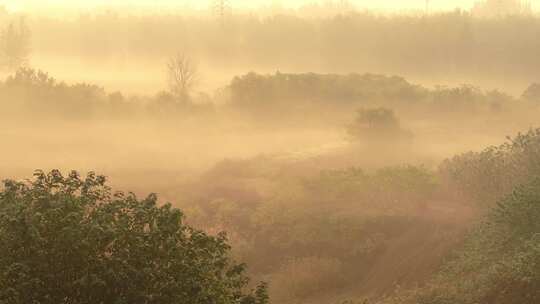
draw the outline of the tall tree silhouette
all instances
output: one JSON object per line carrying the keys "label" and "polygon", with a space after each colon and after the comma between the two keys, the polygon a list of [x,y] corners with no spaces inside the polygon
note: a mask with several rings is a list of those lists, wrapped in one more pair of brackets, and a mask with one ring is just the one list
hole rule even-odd
{"label": "tall tree silhouette", "polygon": [[30,52],[30,39],[31,33],[26,23],[24,18],[20,18],[18,23],[13,22],[7,25],[0,33],[0,66],[11,70],[15,70],[28,63]]}

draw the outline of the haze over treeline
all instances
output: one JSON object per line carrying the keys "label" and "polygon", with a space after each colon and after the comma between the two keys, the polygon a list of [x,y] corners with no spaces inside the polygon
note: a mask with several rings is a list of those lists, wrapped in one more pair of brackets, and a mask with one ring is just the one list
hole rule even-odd
{"label": "haze over treeline", "polygon": [[[188,0],[178,1],[170,0],[148,1],[144,0],[136,1],[114,0],[107,1],[103,0],[98,0],[90,2],[86,1],[80,1],[54,0],[44,3],[34,0],[21,0],[16,2],[10,1],[4,1],[5,5],[10,9],[22,11],[30,11],[38,9],[63,10],[74,12],[78,10],[102,8],[115,8],[132,9],[143,8],[150,12],[164,8],[169,9],[194,9],[201,10],[210,9],[215,5],[215,1],[211,0]],[[405,0],[397,2],[393,0],[383,0],[375,2],[364,0],[346,0],[324,1],[302,0],[278,1],[254,0],[249,2],[238,0],[228,0],[227,3],[236,9],[245,10],[270,9],[274,8],[283,9],[299,9],[313,7],[326,7],[347,6],[362,10],[366,9],[373,10],[384,10],[397,12],[405,10],[424,10],[427,2],[414,0]],[[461,0],[447,1],[449,0],[427,1],[428,8],[436,10],[470,9],[490,1]],[[505,7],[511,7],[518,2],[511,3],[507,1],[497,3]],[[521,3],[530,4],[535,9],[538,4],[534,1],[524,1]]]}
{"label": "haze over treeline", "polygon": [[50,6],[36,2],[7,3],[7,10],[0,10],[0,179],[5,180],[0,190],[0,304],[134,303],[267,304],[535,304],[540,302],[540,120],[540,19],[530,1],[489,0],[476,2],[382,1],[376,10],[362,9],[368,2],[336,1],[315,4],[262,2],[248,6],[234,1],[214,1],[205,4],[161,2],[51,2]]}
{"label": "haze over treeline", "polygon": [[[180,49],[190,52],[200,64],[201,71],[209,70],[201,85],[208,89],[216,89],[222,86],[233,76],[251,71],[318,72],[326,73],[373,72],[401,75],[430,85],[441,84],[462,85],[464,77],[470,76],[465,82],[492,88],[505,86],[507,90],[517,93],[538,77],[537,66],[538,43],[536,38],[539,26],[536,18],[529,14],[515,15],[519,10],[508,8],[508,16],[496,6],[484,10],[492,13],[495,18],[485,18],[467,10],[431,12],[427,17],[423,9],[415,13],[386,15],[357,9],[336,2],[328,4],[331,9],[321,8],[322,14],[296,13],[292,11],[278,11],[274,14],[260,16],[244,12],[231,4],[226,5],[223,17],[214,6],[203,14],[191,15],[181,10],[165,11],[154,14],[126,14],[118,9],[82,12],[67,20],[39,15],[28,15],[27,20],[33,29],[34,64],[69,80],[78,81],[77,68],[86,70],[83,80],[99,82],[113,89],[141,92],[155,92],[157,86],[164,82],[162,67],[167,58]],[[156,75],[151,85],[141,77],[147,71]],[[106,67],[112,68],[119,76],[101,75]],[[15,18],[16,14],[1,18],[4,24]],[[61,72],[58,68],[59,61],[65,63]],[[117,78],[130,79],[131,83],[125,83]]]}

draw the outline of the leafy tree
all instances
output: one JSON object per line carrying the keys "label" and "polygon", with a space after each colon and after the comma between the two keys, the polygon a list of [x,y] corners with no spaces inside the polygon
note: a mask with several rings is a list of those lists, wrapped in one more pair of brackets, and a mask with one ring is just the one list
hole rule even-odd
{"label": "leafy tree", "polygon": [[28,90],[35,88],[43,88],[52,89],[59,84],[56,79],[51,76],[46,72],[25,67],[19,68],[11,75],[5,80],[5,86],[9,88],[10,87],[23,87]]}
{"label": "leafy tree", "polygon": [[[345,105],[360,102],[370,103],[416,101],[425,98],[428,91],[424,88],[411,84],[402,78],[371,74],[352,74],[344,75],[308,73],[300,74],[278,73],[270,75],[251,73],[236,77],[231,82],[228,88],[231,94],[231,102],[236,105],[247,106],[280,105],[290,108],[295,104],[304,102],[310,104],[331,103],[335,105]],[[292,105],[290,101],[295,101]]]}
{"label": "leafy tree", "polygon": [[480,152],[471,152],[459,155],[445,161],[440,165],[439,172],[448,185],[461,195],[471,199],[480,206],[490,206],[512,191],[517,186],[527,182],[532,178],[540,175],[540,129],[534,129],[511,138],[505,143],[499,146],[490,147]]}
{"label": "leafy tree", "polygon": [[400,123],[393,110],[385,108],[376,108],[374,109],[363,109],[359,110],[356,118],[353,123],[348,126],[348,132],[351,137],[356,140],[367,140],[371,142],[376,141],[397,140],[409,138],[411,134],[401,128]]}
{"label": "leafy tree", "polygon": [[0,32],[0,66],[1,66],[10,70],[15,70],[20,67],[25,65],[27,63],[30,52],[30,39],[31,33],[23,18],[21,18],[18,24],[11,23],[4,29]]}
{"label": "leafy tree", "polygon": [[533,83],[535,84],[531,84],[524,92],[522,96],[523,99],[529,101],[536,102],[540,102],[540,84],[538,83]]}
{"label": "leafy tree", "polygon": [[482,105],[490,105],[494,102],[508,101],[508,96],[501,96],[501,93],[493,91],[486,94],[479,88],[472,85],[465,85],[467,84],[456,87],[452,87],[438,86],[433,90],[431,95],[433,106],[440,111],[443,111],[447,113],[457,113],[462,116],[465,113],[473,113],[481,109]]}
{"label": "leafy tree", "polygon": [[0,195],[0,303],[10,304],[27,303],[57,304],[61,303],[94,304],[146,303],[151,304],[171,303],[260,304],[268,302],[266,287],[263,283],[253,292],[244,291],[249,279],[244,275],[244,266],[232,263],[229,257],[230,248],[223,233],[214,237],[183,224],[183,214],[169,204],[158,206],[156,194],[139,201],[134,194],[112,193],[104,177],[91,173],[82,179],[77,172],[71,172],[66,178],[57,170],[46,173],[37,170],[32,181],[20,182],[9,180],[4,182],[4,189]]}

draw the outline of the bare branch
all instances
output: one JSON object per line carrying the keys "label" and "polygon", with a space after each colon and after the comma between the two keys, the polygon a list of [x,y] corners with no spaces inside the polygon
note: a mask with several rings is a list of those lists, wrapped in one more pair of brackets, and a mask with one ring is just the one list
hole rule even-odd
{"label": "bare branch", "polygon": [[177,55],[169,59],[167,66],[169,85],[170,90],[173,94],[182,99],[189,98],[192,89],[194,88],[198,81],[198,71],[196,63],[184,53],[178,53]]}

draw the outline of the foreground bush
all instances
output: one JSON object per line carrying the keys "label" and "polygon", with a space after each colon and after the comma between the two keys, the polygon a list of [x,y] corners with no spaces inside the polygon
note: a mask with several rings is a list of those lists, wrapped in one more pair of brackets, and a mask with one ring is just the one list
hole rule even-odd
{"label": "foreground bush", "polygon": [[260,285],[254,293],[243,292],[249,280],[244,274],[244,266],[233,264],[229,258],[229,248],[224,235],[210,236],[183,224],[183,214],[169,205],[158,206],[155,194],[139,201],[133,194],[111,193],[105,182],[105,178],[91,173],[83,180],[75,171],[65,178],[57,170],[46,174],[38,170],[33,180],[25,183],[6,181],[0,196],[0,301],[7,304],[30,303],[52,304],[67,303],[226,303],[265,303],[267,299],[265,285]]}

